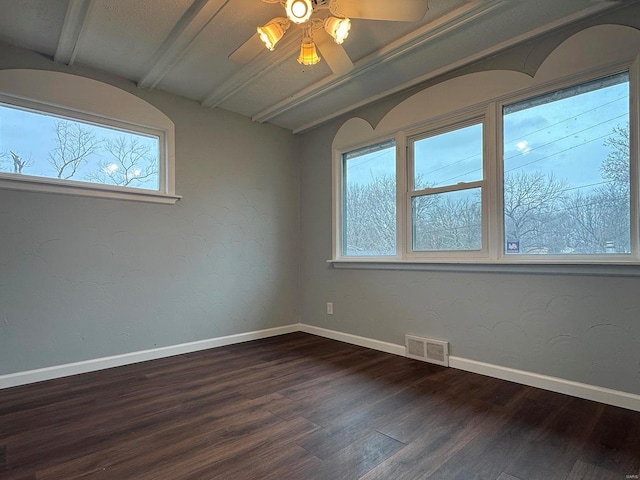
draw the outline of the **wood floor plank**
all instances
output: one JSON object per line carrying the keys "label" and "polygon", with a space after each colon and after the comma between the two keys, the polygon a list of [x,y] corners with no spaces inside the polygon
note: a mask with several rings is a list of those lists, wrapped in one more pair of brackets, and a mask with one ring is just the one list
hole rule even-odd
{"label": "wood floor plank", "polygon": [[388,458],[405,447],[405,445],[385,435],[373,431],[365,437],[347,446],[326,459],[314,470],[305,472],[303,479],[313,479],[350,480],[359,478]]}
{"label": "wood floor plank", "polygon": [[453,369],[449,369],[302,333],[296,333],[28,385],[0,391],[0,480],[14,480],[396,480],[476,478],[489,480],[584,479],[598,480],[637,475],[640,469],[640,414]]}
{"label": "wood floor plank", "polygon": [[633,475],[625,475],[624,477],[617,473],[577,460],[574,466],[565,480],[618,480],[622,478],[628,479],[635,478]]}
{"label": "wood floor plank", "polygon": [[503,472],[496,480],[523,480],[511,475],[507,474]]}
{"label": "wood floor plank", "polygon": [[588,437],[592,432],[602,413],[604,406],[596,403],[578,399],[573,399],[570,403],[560,411],[553,422],[547,424],[546,428],[538,435],[525,442],[520,452],[504,471],[516,477],[525,478],[529,480],[564,480],[572,469]]}
{"label": "wood floor plank", "polygon": [[446,480],[454,478],[470,478],[486,480],[495,480],[505,469],[513,458],[519,454],[525,441],[540,430],[553,414],[547,405],[525,399],[512,414],[504,425],[495,432],[477,437],[450,459],[439,469],[427,478],[437,480]]}
{"label": "wood floor plank", "polygon": [[586,444],[584,453],[578,458],[588,464],[594,465],[617,473],[621,475],[637,475],[640,468],[640,415],[629,415],[628,411],[617,407],[605,406],[601,416]]}
{"label": "wood floor plank", "polygon": [[[400,451],[363,476],[361,480],[385,480],[393,478],[395,480],[410,480],[427,478],[439,469],[443,465],[477,437],[483,437],[494,432],[508,420],[501,415],[468,417],[464,415],[455,424],[445,421],[435,422],[428,428],[422,429],[422,434]],[[460,415],[453,413],[453,417]]]}

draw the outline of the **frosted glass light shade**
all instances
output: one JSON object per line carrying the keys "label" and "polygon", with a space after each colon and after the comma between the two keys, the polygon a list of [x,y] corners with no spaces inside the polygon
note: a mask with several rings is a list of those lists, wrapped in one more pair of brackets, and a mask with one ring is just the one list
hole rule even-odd
{"label": "frosted glass light shade", "polygon": [[316,46],[314,42],[310,38],[306,38],[302,40],[300,55],[297,60],[300,64],[305,65],[314,65],[318,63],[321,59],[317,54]]}
{"label": "frosted glass light shade", "polygon": [[337,44],[342,44],[347,37],[351,26],[350,20],[347,18],[339,18],[330,16],[325,19],[324,26],[325,30],[332,36]]}

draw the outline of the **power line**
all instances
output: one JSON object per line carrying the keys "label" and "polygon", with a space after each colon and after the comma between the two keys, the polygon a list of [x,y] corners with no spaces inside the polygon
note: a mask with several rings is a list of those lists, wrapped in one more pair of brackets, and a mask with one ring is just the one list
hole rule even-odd
{"label": "power line", "polygon": [[[617,116],[575,132],[572,132],[567,135],[538,146],[529,150],[526,153],[546,147],[568,138],[587,131],[623,117],[628,116],[628,112]],[[593,108],[540,129],[532,132],[528,132],[526,135],[534,134],[596,110],[607,105],[620,101],[628,97],[622,97],[599,105]],[[590,143],[596,140],[604,138],[610,134],[608,134],[585,142],[536,160],[505,171],[505,173],[549,158],[556,155]],[[482,157],[482,153],[469,156],[435,169],[425,172],[424,175],[428,175],[466,161],[475,157]],[[386,150],[379,154],[366,159],[359,163],[348,165],[347,171],[361,166],[385,155],[391,153]],[[439,182],[441,185],[472,173],[482,171],[482,167],[463,173]],[[526,154],[522,152],[505,158],[504,160],[509,160]],[[514,140],[503,141],[507,143]]]}
{"label": "power line", "polygon": [[390,153],[390,152],[385,150],[381,153],[370,158],[366,159],[359,163],[355,164],[349,164],[347,167],[347,171],[353,168],[355,168],[374,160],[380,157]]}
{"label": "power line", "polygon": [[[520,137],[528,136],[548,129],[555,126],[563,123],[570,120],[575,119],[581,116],[599,109],[600,108],[622,100],[627,99],[628,101],[628,95],[603,104],[598,105],[593,108],[577,114],[571,117],[563,119],[553,124],[548,125],[540,129],[533,131],[524,133],[523,135],[520,135]],[[504,140],[504,143],[512,142],[516,139]]]}
{"label": "power line", "polygon": [[[593,108],[579,113],[571,117],[564,119],[552,124],[546,126],[540,129],[525,133],[519,136],[521,137],[529,136],[531,135],[548,129],[555,126],[563,123],[570,120],[575,119],[586,114],[597,110],[605,106],[612,104],[621,100],[628,99],[628,95],[624,97],[621,97],[611,101],[598,105]],[[482,157],[482,153],[469,156],[452,163],[439,167],[435,169],[424,172],[424,176],[463,162],[478,156]],[[507,140],[504,140],[503,143],[507,143],[511,142],[516,139],[511,139]],[[568,136],[574,135],[581,132],[576,132]],[[534,150],[541,147],[536,147]]]}
{"label": "power line", "polygon": [[[584,129],[578,131],[572,132],[565,136],[555,139],[552,141],[545,144],[540,145],[527,151],[527,154],[535,150],[551,145],[560,141],[595,128],[608,123],[612,121],[628,115],[628,113],[625,113],[618,116],[611,118],[599,123],[590,126]],[[505,158],[504,160],[509,160],[516,157],[525,155],[525,153],[521,152],[510,157]],[[610,133],[606,135],[604,136],[610,135]]]}
{"label": "power line", "polygon": [[514,167],[510,169],[504,170],[504,174],[524,167],[547,159],[555,156],[559,154],[567,152],[583,146],[598,140],[608,137],[611,134],[607,134],[602,136],[594,138],[577,145],[574,145],[566,149],[555,152],[551,154],[521,165]]}

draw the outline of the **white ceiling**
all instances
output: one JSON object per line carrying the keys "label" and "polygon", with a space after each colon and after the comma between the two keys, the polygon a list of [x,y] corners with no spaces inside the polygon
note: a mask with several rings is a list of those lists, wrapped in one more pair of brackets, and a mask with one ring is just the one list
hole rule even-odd
{"label": "white ceiling", "polygon": [[420,82],[536,34],[619,5],[622,1],[592,0],[429,0],[429,10],[423,21],[412,23],[353,19],[350,33],[343,46],[356,67],[344,76],[334,75],[324,61],[312,67],[303,67],[296,62],[300,41],[299,35],[288,32],[273,52],[264,51],[245,66],[228,60],[229,55],[255,33],[256,27],[283,13],[281,5],[254,0],[0,0],[0,41],[30,49],[52,57],[58,62],[90,66],[130,79],[145,88],[157,88],[201,102],[204,107],[218,107],[248,116],[259,122],[269,122],[299,133],[371,100]]}

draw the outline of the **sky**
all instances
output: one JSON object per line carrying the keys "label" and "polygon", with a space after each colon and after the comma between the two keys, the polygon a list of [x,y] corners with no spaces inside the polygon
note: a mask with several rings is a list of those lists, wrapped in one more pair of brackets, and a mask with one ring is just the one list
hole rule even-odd
{"label": "sky", "polygon": [[[600,88],[578,87],[583,94],[568,96],[560,92],[506,107],[503,126],[505,174],[536,171],[553,172],[558,180],[565,179],[574,190],[582,189],[585,193],[601,184],[600,166],[610,150],[603,144],[615,127],[628,125],[629,118],[629,83],[626,75],[620,75],[604,84],[614,84]],[[416,140],[414,145],[415,153],[415,171],[424,181],[432,186],[441,186],[482,179],[481,149],[482,125],[472,125],[455,131]],[[350,159],[347,164],[348,182],[367,183],[378,174],[395,174],[395,148],[390,148]],[[596,87],[604,85],[595,83]],[[426,186],[418,184],[418,188]]]}

